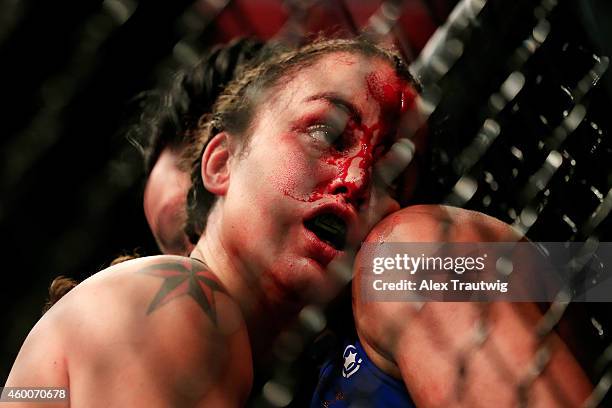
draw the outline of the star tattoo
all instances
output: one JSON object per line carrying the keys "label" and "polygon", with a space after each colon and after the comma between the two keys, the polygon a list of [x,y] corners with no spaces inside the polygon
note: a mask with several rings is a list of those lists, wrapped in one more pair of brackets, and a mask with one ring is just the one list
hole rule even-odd
{"label": "star tattoo", "polygon": [[182,260],[160,263],[143,268],[141,272],[152,276],[164,278],[164,280],[160,288],[148,308],[147,313],[148,315],[172,300],[185,295],[189,296],[194,299],[207,316],[217,325],[217,318],[214,295],[215,290],[224,294],[225,291],[216,277],[210,271],[206,264],[201,261],[193,259]]}

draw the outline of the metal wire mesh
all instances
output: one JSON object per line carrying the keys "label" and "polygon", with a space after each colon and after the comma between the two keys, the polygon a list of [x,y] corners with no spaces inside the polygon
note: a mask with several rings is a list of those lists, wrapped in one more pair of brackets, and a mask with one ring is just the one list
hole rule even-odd
{"label": "metal wire mesh", "polygon": [[[612,200],[612,147],[608,109],[610,98],[609,60],[605,46],[598,45],[589,32],[588,19],[573,25],[572,16],[580,6],[554,0],[509,2],[478,0],[451,2],[394,0],[362,5],[344,1],[290,1],[267,4],[276,24],[261,29],[256,13],[247,2],[210,0],[177,6],[173,11],[173,37],[150,65],[154,83],[176,67],[194,64],[207,46],[239,34],[258,34],[294,43],[334,22],[350,34],[361,32],[381,42],[395,43],[411,64],[411,71],[423,82],[424,90],[418,105],[429,121],[431,151],[430,171],[424,178],[422,198],[430,202],[442,202],[487,213],[507,222],[533,241],[580,241],[591,245],[610,240]],[[6,223],[30,196],[17,188],[37,161],[52,153],[66,127],[63,118],[79,99],[79,93],[105,66],[98,59],[110,40],[129,20],[139,18],[138,5],[126,0],[106,0],[99,9],[86,11],[70,54],[56,72],[41,80],[37,107],[23,107],[27,123],[12,121],[14,136],[3,144],[2,201],[0,217]],[[572,304],[572,293],[560,293],[557,301],[549,304],[537,329],[542,344],[515,390],[523,406],[527,406],[530,387],[546,366],[550,356],[545,338],[562,324],[570,334],[570,346],[596,386],[585,407],[603,406],[612,381],[609,304]],[[313,340],[327,324],[350,312],[343,297],[329,311],[311,305],[301,312],[296,326],[281,335],[274,350],[275,364],[261,371],[250,406],[302,406],[307,400],[317,370],[303,370],[303,364],[312,366]],[[86,180],[87,218],[101,224],[127,191],[136,191],[141,172],[131,146],[115,142],[111,148],[101,143],[109,153]],[[77,269],[94,250],[92,233],[76,227],[59,233],[59,238],[45,251],[56,271]],[[456,364],[460,379],[464,376],[469,359],[488,342],[487,304],[481,304],[482,314]],[[6,55],[10,55],[10,40],[26,11],[8,2],[3,9],[12,11],[0,35]],[[69,258],[52,255],[78,246],[79,250]],[[410,23],[425,24],[424,32],[416,33]],[[502,359],[493,357],[501,373],[505,370]],[[351,271],[343,270],[338,272],[348,281]],[[451,393],[462,394],[461,383]],[[584,261],[573,266],[578,274]],[[430,39],[428,30],[439,26]],[[137,36],[135,42],[147,40]]]}

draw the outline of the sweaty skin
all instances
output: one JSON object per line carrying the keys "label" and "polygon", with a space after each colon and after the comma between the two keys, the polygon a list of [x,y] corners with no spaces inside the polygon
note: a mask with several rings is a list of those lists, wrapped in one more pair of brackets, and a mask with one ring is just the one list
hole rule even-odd
{"label": "sweaty skin", "polygon": [[414,88],[405,84],[397,83],[395,78],[386,78],[375,72],[368,75],[367,80],[368,89],[370,93],[382,106],[386,106],[392,113],[399,104],[399,113],[404,113],[414,108],[416,95]]}
{"label": "sweaty skin", "polygon": [[[412,87],[404,81],[398,79],[394,73],[384,72],[385,73],[371,72],[366,75],[365,86],[367,90],[367,98],[373,98],[380,106],[380,120],[368,126],[361,121],[360,113],[355,107],[345,103],[333,95],[319,95],[340,109],[335,112],[330,112],[328,120],[333,126],[326,130],[328,134],[326,138],[335,147],[325,162],[337,169],[337,178],[342,184],[342,188],[346,188],[353,199],[360,200],[359,194],[363,178],[366,184],[370,184],[372,175],[370,170],[374,161],[378,160],[397,138],[397,122],[401,114],[406,112],[408,105],[414,109],[414,100],[416,93]],[[309,197],[301,200],[309,202],[315,202],[330,193],[329,188],[337,188],[336,185],[328,185],[322,184]],[[351,150],[342,149],[355,140],[359,141],[359,149]],[[348,63],[340,58],[337,63]],[[289,190],[284,193],[293,197]]]}
{"label": "sweaty skin", "polygon": [[[479,303],[427,302],[419,311],[411,302],[364,302],[361,297],[359,254],[354,269],[356,273],[353,283],[353,307],[358,335],[366,352],[376,365],[388,374],[403,379],[416,405],[420,407],[450,406],[455,407],[519,407],[518,386],[529,374],[528,369],[539,346],[535,335],[537,322],[543,316],[534,304],[494,302],[487,304]],[[511,227],[489,216],[464,209],[430,205],[422,205],[403,209],[382,220],[371,232],[365,242],[516,242],[522,239]],[[558,406],[579,407],[590,394],[591,387],[584,373],[561,339],[553,332],[546,340],[552,351],[551,360],[543,372],[528,389],[526,396],[530,407],[549,407]],[[483,345],[477,347],[471,335],[484,310],[488,311],[485,316],[490,335]],[[466,362],[464,379],[460,381],[458,364]]]}
{"label": "sweaty skin", "polygon": [[[136,259],[119,264],[96,274],[77,286],[48,311],[32,330],[22,347],[5,386],[32,387],[58,387],[69,388],[71,407],[145,406],[150,407],[187,406],[210,407],[239,406],[245,403],[251,385],[252,371],[248,334],[240,311],[216,278],[202,262],[172,255]],[[22,404],[11,402],[0,406],[9,408],[32,407],[32,402]],[[37,403],[36,407],[69,406]]]}
{"label": "sweaty skin", "polygon": [[[242,145],[238,136],[223,132],[213,135],[202,154],[202,177],[205,188],[218,197],[207,218],[206,229],[189,258],[174,256],[146,257],[122,263],[97,274],[77,286],[46,313],[29,334],[12,369],[6,386],[46,386],[69,387],[71,407],[144,406],[188,406],[209,407],[238,406],[244,405],[252,383],[252,355],[258,356],[266,352],[281,329],[308,303],[329,301],[345,282],[336,282],[328,269],[330,262],[350,257],[349,246],[358,244],[377,221],[399,208],[392,187],[373,181],[374,172],[398,150],[390,147],[397,138],[399,120],[400,100],[390,107],[378,101],[368,89],[368,75],[377,71],[388,83],[396,74],[387,61],[346,53],[330,53],[262,92],[248,135],[239,135],[249,141]],[[306,227],[307,221],[321,214],[341,218],[348,228],[347,248],[336,248]],[[409,155],[398,161],[401,168],[408,164]],[[147,187],[148,192],[155,193],[153,183]],[[153,206],[160,204],[154,199],[148,202]]]}

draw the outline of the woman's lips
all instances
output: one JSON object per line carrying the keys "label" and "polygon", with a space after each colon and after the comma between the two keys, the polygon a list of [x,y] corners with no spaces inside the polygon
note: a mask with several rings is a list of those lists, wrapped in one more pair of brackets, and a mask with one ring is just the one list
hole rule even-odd
{"label": "woman's lips", "polygon": [[313,232],[304,227],[303,230],[306,243],[306,248],[307,256],[315,261],[324,267],[326,267],[341,251],[336,249],[326,242],[322,240]]}
{"label": "woman's lips", "polygon": [[[343,234],[348,234],[357,221],[357,215],[355,210],[349,204],[337,202],[343,198],[339,196],[334,196],[326,203],[320,203],[309,211],[303,219],[302,226],[304,233],[306,253],[308,257],[324,267],[326,267],[336,257],[344,252],[344,248],[336,248],[330,243],[320,236],[314,231],[308,228],[307,221],[326,214],[330,214],[338,218],[345,226],[346,231]],[[343,240],[347,240],[345,236]]]}

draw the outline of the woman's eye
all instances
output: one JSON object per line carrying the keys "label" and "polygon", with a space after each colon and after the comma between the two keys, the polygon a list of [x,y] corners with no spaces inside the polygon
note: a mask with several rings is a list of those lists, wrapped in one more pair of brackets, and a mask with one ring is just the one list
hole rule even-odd
{"label": "woman's eye", "polygon": [[311,126],[307,129],[308,135],[312,138],[317,142],[325,145],[326,146],[336,146],[341,138],[341,132],[330,126],[326,125],[315,125]]}

